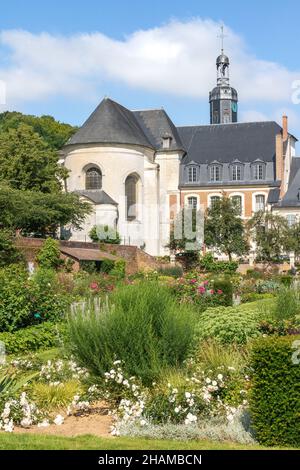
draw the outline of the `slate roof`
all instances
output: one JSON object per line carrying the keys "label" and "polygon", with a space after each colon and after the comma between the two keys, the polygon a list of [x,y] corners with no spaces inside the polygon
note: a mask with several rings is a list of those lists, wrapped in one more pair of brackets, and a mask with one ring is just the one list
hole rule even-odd
{"label": "slate roof", "polygon": [[300,207],[300,157],[294,157],[292,161],[291,166],[289,182],[288,189],[281,201],[279,202],[278,207]]}
{"label": "slate roof", "polygon": [[83,125],[69,140],[66,145],[96,143],[115,143],[139,145],[152,148],[152,145],[147,138],[140,126],[133,112],[108,98],[105,98],[94,111]]}
{"label": "slate roof", "polygon": [[161,109],[157,110],[149,110],[133,111],[140,125],[148,139],[154,147],[158,150],[162,148],[162,136],[169,136],[172,138],[170,148],[170,150],[184,150],[183,144],[181,140],[177,129],[167,114],[165,110]]}
{"label": "slate roof", "polygon": [[84,144],[93,143],[113,143],[137,145],[148,147],[154,150],[158,150],[162,149],[163,137],[167,135],[172,138],[170,150],[182,150],[183,146],[176,128],[167,114],[163,109],[155,110],[151,110],[131,111],[119,104],[109,98],[105,98],[99,105],[83,125],[69,140],[66,145]]}
{"label": "slate roof", "polygon": [[187,153],[183,160],[184,165],[194,160],[197,163],[209,163],[213,161],[218,161],[221,163],[231,162],[237,160],[244,163],[253,161],[260,159],[266,162],[275,160],[275,150],[276,134],[280,133],[282,129],[276,122],[271,121],[269,122],[239,123],[219,125],[197,126],[178,127],[178,132]]}
{"label": "slate roof", "polygon": [[267,204],[273,204],[278,203],[280,194],[280,188],[275,188],[270,190],[268,195]]}
{"label": "slate roof", "polygon": [[111,198],[105,191],[101,190],[79,190],[74,192],[81,195],[89,199],[96,204],[105,204],[118,205],[118,203]]}

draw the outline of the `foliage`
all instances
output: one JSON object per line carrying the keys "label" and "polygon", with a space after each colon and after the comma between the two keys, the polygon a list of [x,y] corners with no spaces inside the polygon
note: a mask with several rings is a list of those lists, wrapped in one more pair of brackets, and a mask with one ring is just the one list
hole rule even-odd
{"label": "foliage", "polygon": [[5,268],[0,269],[0,331],[12,331],[48,320],[56,321],[62,318],[70,302],[69,296],[65,293],[59,291],[59,287],[55,272],[47,270],[37,270],[35,274],[30,279],[24,266],[16,265],[12,265]]}
{"label": "foliage", "polygon": [[173,265],[175,266],[170,265],[168,266],[163,266],[159,268],[159,273],[163,275],[164,276],[171,276],[177,278],[182,277],[183,273],[183,269],[182,269],[181,265]]}
{"label": "foliage", "polygon": [[226,278],[218,278],[212,280],[214,292],[222,292],[223,300],[222,305],[227,306],[232,306],[233,300],[233,286],[230,280]]}
{"label": "foliage", "polygon": [[62,264],[62,260],[60,259],[60,255],[59,242],[51,238],[47,238],[44,242],[37,256],[37,260],[41,268],[48,269],[57,269]]}
{"label": "foliage", "polygon": [[124,279],[126,271],[126,262],[124,259],[120,259],[116,261],[115,260],[113,268],[110,272],[110,275],[113,276],[118,279]]}
{"label": "foliage", "polygon": [[231,345],[221,344],[217,341],[211,339],[200,343],[198,349],[192,359],[205,371],[217,371],[221,368],[228,370],[228,367],[240,373],[246,370],[249,358],[249,352],[247,348],[232,344]]}
{"label": "foliage", "polygon": [[114,267],[115,263],[113,260],[108,259],[104,259],[101,263],[101,267],[100,268],[101,272],[108,274],[111,272]]}
{"label": "foliage", "polygon": [[39,117],[31,115],[27,115],[17,112],[10,112],[8,111],[0,114],[0,134],[6,133],[11,129],[18,129],[22,123],[31,127],[33,131],[39,135],[52,150],[59,150],[75,132],[78,128],[57,121],[51,116],[46,115]]}
{"label": "foliage", "polygon": [[74,396],[78,394],[80,390],[79,382],[74,380],[70,380],[65,382],[58,384],[54,382],[50,383],[40,383],[38,382],[33,385],[31,394],[34,400],[38,407],[44,411],[52,411],[57,410],[58,412],[61,408],[66,407],[72,402]]}
{"label": "foliage", "polygon": [[278,261],[283,251],[290,251],[292,247],[291,245],[292,241],[292,235],[286,218],[271,212],[257,211],[248,222],[247,227],[252,239],[256,244],[257,259],[264,261]]}
{"label": "foliage", "polygon": [[232,274],[236,271],[238,267],[238,263],[234,261],[216,261],[211,253],[207,253],[199,259],[199,265],[200,269],[201,269],[208,272],[219,273],[225,273]]}
{"label": "foliage", "polygon": [[222,198],[218,198],[207,211],[205,222],[204,240],[206,245],[228,255],[230,262],[233,254],[241,256],[249,251],[248,243],[244,232],[244,225],[239,213],[239,209],[233,201],[224,194]]}
{"label": "foliage", "polygon": [[[291,336],[292,337],[272,338],[264,338],[257,342],[253,348],[251,365],[253,369],[253,387],[251,397],[251,412],[255,431],[259,442],[270,446],[279,445],[288,445],[298,447],[300,446],[300,371],[299,362],[294,364],[292,360],[293,352],[296,356],[296,343],[299,349],[299,337]],[[298,343],[294,342],[298,339]]]}
{"label": "foliage", "polygon": [[119,288],[110,296],[108,305],[95,306],[92,302],[79,306],[69,318],[70,349],[80,363],[90,370],[95,376],[101,376],[113,367],[113,362],[116,357],[124,361],[128,374],[138,376],[144,383],[151,383],[161,372],[166,367],[180,365],[185,359],[193,344],[195,321],[195,314],[193,308],[187,305],[179,305],[173,298],[167,287],[151,282],[146,282]]}
{"label": "foliage", "polygon": [[91,207],[89,203],[80,201],[79,196],[73,193],[55,193],[47,194],[31,191],[23,191],[11,188],[4,184],[0,184],[0,227],[4,227],[16,230],[20,230],[27,234],[34,234],[40,237],[48,234],[53,235],[61,225],[71,224],[76,228],[80,228],[85,219],[86,215],[91,211]]}
{"label": "foliage", "polygon": [[12,232],[8,230],[0,230],[0,267],[10,264],[14,264],[22,260],[22,255],[16,247],[14,243],[14,238]]}
{"label": "foliage", "polygon": [[60,179],[67,176],[66,170],[62,166],[58,164],[58,157],[57,152],[50,147],[31,127],[25,124],[21,124],[16,128],[11,128],[6,131],[0,133],[0,171],[1,179],[7,182],[9,186],[15,189],[35,191],[46,193],[59,192],[61,189]]}
{"label": "foliage", "polygon": [[[260,335],[259,326],[259,311],[250,303],[242,306],[234,307],[222,307],[210,308],[201,314],[198,329],[199,339],[202,340],[214,339],[223,344],[237,343],[238,344],[245,344],[249,339],[257,337]],[[245,309],[246,306],[250,308]]]}
{"label": "foliage", "polygon": [[114,228],[110,227],[107,225],[98,225],[100,226],[95,226],[90,230],[89,235],[89,236],[93,242],[98,242],[110,244],[120,244],[121,242],[120,236],[118,232]]}
{"label": "foliage", "polygon": [[65,327],[63,323],[57,324],[56,325],[51,322],[46,322],[42,324],[22,329],[14,333],[6,332],[0,334],[0,340],[4,343],[7,354],[17,354],[40,349],[47,349],[58,345],[65,333]]}
{"label": "foliage", "polygon": [[221,305],[227,305],[228,301],[232,304],[232,297],[229,301],[228,295],[224,294],[223,290],[216,288],[213,281],[204,280],[195,273],[195,277],[190,278],[188,275],[177,280],[171,286],[171,291],[176,298],[178,298],[181,303],[191,303],[197,305],[197,310],[201,312],[210,307]]}

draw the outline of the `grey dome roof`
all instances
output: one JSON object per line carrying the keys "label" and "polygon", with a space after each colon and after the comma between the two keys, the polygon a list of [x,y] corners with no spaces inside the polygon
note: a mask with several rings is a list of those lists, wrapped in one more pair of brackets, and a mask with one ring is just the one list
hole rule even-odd
{"label": "grey dome roof", "polygon": [[225,99],[225,98],[229,99],[233,99],[237,100],[238,98],[238,94],[235,88],[232,87],[228,85],[222,85],[214,88],[210,93],[210,99]]}
{"label": "grey dome roof", "polygon": [[229,64],[229,59],[227,55],[226,57],[226,55],[222,53],[222,54],[217,57],[216,63],[217,65],[220,64]]}

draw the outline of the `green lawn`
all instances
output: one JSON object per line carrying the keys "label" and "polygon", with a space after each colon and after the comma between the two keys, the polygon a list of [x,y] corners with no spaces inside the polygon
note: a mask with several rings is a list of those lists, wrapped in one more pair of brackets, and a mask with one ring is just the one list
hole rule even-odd
{"label": "green lawn", "polygon": [[49,436],[22,434],[5,434],[0,433],[0,450],[244,450],[267,449],[260,446],[245,446],[230,442],[226,443],[222,443],[207,441],[186,441],[186,442],[166,440],[154,440],[131,438],[100,438],[90,435],[82,436],[75,438],[68,438],[57,436]]}

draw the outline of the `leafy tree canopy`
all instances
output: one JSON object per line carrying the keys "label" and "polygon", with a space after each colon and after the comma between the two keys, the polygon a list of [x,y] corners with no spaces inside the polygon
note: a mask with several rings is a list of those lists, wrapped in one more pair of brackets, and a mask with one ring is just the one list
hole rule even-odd
{"label": "leafy tree canopy", "polygon": [[240,216],[238,205],[224,194],[223,196],[216,200],[207,211],[205,219],[204,232],[204,238],[206,245],[228,255],[228,256],[231,261],[233,253],[240,256],[248,252],[249,248],[245,232],[244,224]]}
{"label": "leafy tree canopy", "polygon": [[81,201],[78,195],[71,193],[56,193],[48,194],[32,191],[17,190],[4,184],[0,184],[0,228],[8,228],[21,231],[25,234],[33,234],[36,236],[43,236],[55,233],[60,226],[70,224],[77,229],[81,227],[86,215],[91,212],[91,207],[89,203]]}

